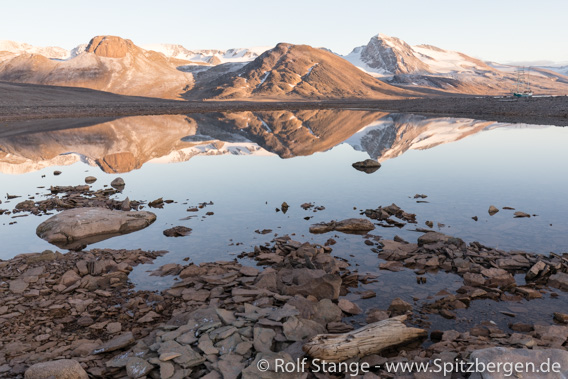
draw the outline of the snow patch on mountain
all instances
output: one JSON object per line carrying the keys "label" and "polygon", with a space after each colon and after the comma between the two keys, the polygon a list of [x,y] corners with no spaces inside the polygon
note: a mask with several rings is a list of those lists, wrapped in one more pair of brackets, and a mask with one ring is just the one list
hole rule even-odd
{"label": "snow patch on mountain", "polygon": [[60,47],[50,46],[46,47],[42,47],[34,46],[29,44],[6,40],[0,40],[0,51],[6,51],[17,55],[26,54],[39,54],[51,59],[62,60],[70,58],[70,52],[67,50]]}
{"label": "snow patch on mountain", "polygon": [[213,49],[207,50],[190,50],[179,44],[149,44],[140,46],[147,50],[151,50],[162,53],[167,57],[185,60],[197,63],[215,65],[225,63],[238,63],[249,62],[255,59],[264,52],[272,47],[266,47],[266,46],[246,48],[237,48],[225,50],[217,50]]}

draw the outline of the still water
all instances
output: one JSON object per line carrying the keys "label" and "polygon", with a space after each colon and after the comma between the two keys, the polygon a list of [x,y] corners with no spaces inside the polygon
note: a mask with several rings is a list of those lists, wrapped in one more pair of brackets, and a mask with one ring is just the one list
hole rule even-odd
{"label": "still water", "polygon": [[[361,210],[395,203],[406,211],[417,214],[418,224],[397,228],[378,228],[371,233],[388,239],[398,235],[414,243],[419,235],[413,229],[426,226],[425,221],[434,221],[434,229],[464,239],[507,250],[523,250],[539,253],[566,252],[568,244],[568,201],[565,194],[568,183],[568,128],[498,123],[465,119],[440,118],[361,111],[320,110],[308,111],[217,113],[197,115],[127,117],[79,127],[71,120],[62,120],[58,128],[51,119],[49,132],[20,133],[14,127],[0,135],[0,209],[13,209],[17,203],[33,196],[38,199],[48,192],[50,185],[82,185],[86,176],[98,177],[92,189],[101,189],[119,175],[126,181],[126,188],[116,198],[149,201],[159,198],[174,200],[162,209],[152,209],[157,215],[157,221],[144,230],[93,244],[89,248],[164,250],[170,251],[150,265],[138,266],[130,276],[139,289],[156,289],[168,285],[171,278],[148,277],[147,272],[166,263],[183,263],[233,259],[238,254],[270,241],[274,236],[288,234],[297,240],[322,243],[334,237],[333,253],[346,258],[362,272],[375,271],[379,261],[361,236],[330,233],[312,236],[307,229],[313,223],[360,216]],[[7,259],[18,254],[56,248],[36,236],[35,229],[47,216],[12,217],[4,214],[0,219],[0,259]],[[383,165],[378,171],[368,174],[352,169],[351,163],[369,158],[379,160]],[[456,276],[430,277],[431,288],[459,286],[462,280]],[[162,234],[163,229],[182,224],[193,229],[189,237],[169,238]],[[529,218],[513,218],[513,210],[503,210],[491,217],[487,211],[490,205],[500,208],[507,206],[536,216]],[[326,208],[320,211],[304,210],[299,206],[307,201]],[[202,202],[214,202],[195,213],[186,210]],[[426,203],[417,203],[414,194],[427,194]],[[285,213],[276,211],[285,200],[291,208]],[[413,273],[396,273],[398,278],[413,280]],[[271,228],[271,233],[263,235],[254,231]],[[8,201],[6,194],[22,196]],[[55,170],[63,171],[61,175],[53,176]],[[411,284],[407,292],[417,291]],[[36,121],[38,131],[42,121]]]}

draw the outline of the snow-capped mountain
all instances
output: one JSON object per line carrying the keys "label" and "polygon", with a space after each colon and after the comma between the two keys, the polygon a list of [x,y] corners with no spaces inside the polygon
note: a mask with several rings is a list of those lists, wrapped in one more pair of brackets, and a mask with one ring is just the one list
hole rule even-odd
{"label": "snow-capped mountain", "polygon": [[[430,45],[420,45],[412,46],[401,39],[379,34],[371,38],[368,44],[356,48],[344,58],[360,69],[390,84],[401,86],[408,88],[417,87],[453,93],[489,95],[504,95],[512,93],[516,87],[518,66],[506,65],[491,62],[487,63],[460,52],[446,50]],[[566,71],[561,66],[555,69],[533,68],[528,75],[534,94],[566,94],[568,90],[568,78],[562,74]]]}
{"label": "snow-capped mountain", "polygon": [[[50,59],[56,59],[61,60],[69,58],[70,52],[67,50],[60,47],[51,46],[45,47],[41,47],[33,46],[29,44],[6,40],[0,40],[0,52],[7,52],[11,53],[15,55],[26,54],[39,54],[44,56]],[[2,58],[0,54],[0,61]]]}
{"label": "snow-capped mountain", "polygon": [[562,75],[567,76],[568,76],[568,65],[564,65],[566,66],[539,66],[539,68],[540,68],[556,72]]}
{"label": "snow-capped mountain", "polygon": [[398,98],[416,95],[412,92],[392,86],[362,72],[348,62],[334,54],[324,50],[305,45],[296,45],[285,43],[280,43],[275,47],[267,51],[253,61],[230,73],[213,78],[202,79],[200,75],[196,77],[196,84],[193,90],[187,94],[187,98],[231,99],[259,98],[318,99],[363,98]]}
{"label": "snow-capped mountain", "polygon": [[239,63],[251,61],[255,59],[265,51],[272,47],[239,48],[224,50],[187,50],[184,46],[177,44],[151,44],[140,46],[147,50],[151,50],[162,53],[167,57],[190,61],[190,62],[215,65],[225,63]]}
{"label": "snow-capped mountain", "polygon": [[423,45],[411,46],[401,39],[383,34],[379,34],[371,38],[367,45],[356,48],[344,58],[361,69],[370,73],[379,75],[412,74],[437,74],[491,69],[484,62],[461,53],[442,49],[431,45]]}

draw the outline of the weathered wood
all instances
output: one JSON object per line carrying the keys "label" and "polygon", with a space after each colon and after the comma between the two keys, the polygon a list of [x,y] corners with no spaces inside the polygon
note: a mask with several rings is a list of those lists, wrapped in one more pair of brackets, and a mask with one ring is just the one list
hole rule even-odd
{"label": "weathered wood", "polygon": [[402,323],[407,317],[403,315],[376,322],[348,333],[340,334],[324,334],[318,335],[310,339],[303,347],[304,352],[310,357],[331,362],[340,362],[355,357],[361,357],[372,354],[378,353],[388,348],[404,344],[417,339],[427,336],[427,332],[423,329],[408,327]]}

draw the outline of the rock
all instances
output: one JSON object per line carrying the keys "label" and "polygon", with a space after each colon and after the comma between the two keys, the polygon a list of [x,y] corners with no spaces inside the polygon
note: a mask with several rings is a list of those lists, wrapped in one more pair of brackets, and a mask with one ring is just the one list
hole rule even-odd
{"label": "rock", "polygon": [[191,234],[192,229],[184,226],[176,226],[169,229],[163,231],[163,234],[168,237],[174,237],[187,236]]}
{"label": "rock", "polygon": [[175,371],[175,366],[170,362],[161,362],[160,364],[159,362],[160,370],[160,378],[163,379],[168,379],[172,377],[174,375]]}
{"label": "rock", "polygon": [[508,272],[502,269],[498,268],[492,268],[488,269],[482,269],[481,274],[488,278],[485,283],[486,286],[493,287],[504,287],[515,286],[516,282],[513,276]]}
{"label": "rock", "polygon": [[407,302],[399,298],[395,298],[391,303],[388,309],[388,311],[392,312],[394,314],[402,314],[412,310],[413,306]]}
{"label": "rock", "polygon": [[485,283],[485,278],[483,275],[469,272],[468,272],[463,275],[464,283],[466,286],[477,287],[483,286]]}
{"label": "rock", "polygon": [[568,291],[568,273],[559,272],[558,273],[553,275],[549,278],[548,285],[565,291]]}
{"label": "rock", "polygon": [[313,270],[305,268],[300,269],[283,269],[277,274],[281,282],[286,283],[290,283],[291,285],[284,286],[283,291],[285,295],[293,296],[297,294],[305,296],[311,295],[320,300],[325,298],[330,299],[338,299],[342,280],[337,274],[328,274],[322,270]]}
{"label": "rock", "polygon": [[534,330],[533,326],[531,324],[521,323],[523,322],[519,322],[515,323],[509,324],[509,328],[514,331],[519,332],[526,333],[530,332]]}
{"label": "rock", "polygon": [[554,315],[554,320],[560,323],[567,324],[568,324],[568,314],[561,313],[557,312],[555,312]]}
{"label": "rock", "polygon": [[348,314],[357,315],[361,313],[363,313],[362,312],[361,308],[357,305],[346,299],[342,298],[343,299],[339,299],[338,304],[339,308],[343,311]]}
{"label": "rock", "polygon": [[122,330],[122,326],[120,322],[113,322],[108,324],[107,323],[106,329],[109,334],[114,334],[119,332]]}
{"label": "rock", "polygon": [[[314,314],[312,318],[315,321],[321,322],[323,324],[340,321],[343,316],[342,311],[339,306],[335,304],[329,299],[321,299],[317,304],[314,310]],[[296,314],[298,313],[296,310]]]}
{"label": "rock", "polygon": [[91,184],[97,181],[97,178],[93,176],[87,176],[85,179],[85,183],[90,184]]}
{"label": "rock", "polygon": [[89,378],[87,373],[76,360],[62,359],[61,360],[51,361],[34,364],[25,371],[24,378],[27,379],[45,379],[49,378],[62,379],[87,379]]}
{"label": "rock", "polygon": [[271,351],[272,343],[273,345],[273,340],[276,334],[274,330],[266,328],[255,327],[253,330],[253,336],[254,340],[253,345],[256,351],[265,353]]}
{"label": "rock", "polygon": [[132,332],[127,332],[120,335],[104,343],[94,350],[92,354],[96,354],[105,353],[121,349],[135,343],[135,340],[133,336]]}
{"label": "rock", "polygon": [[385,320],[389,318],[390,317],[388,312],[382,310],[376,309],[370,309],[367,311],[366,322],[369,324],[379,321]]}
{"label": "rock", "polygon": [[139,378],[145,376],[153,369],[153,365],[143,359],[136,357],[132,357],[127,361],[126,366],[126,370],[128,377],[133,378]]}
{"label": "rock", "polygon": [[62,172],[58,170],[55,170],[53,173],[54,176],[58,176],[62,174]]}
{"label": "rock", "polygon": [[81,280],[81,277],[73,270],[69,270],[64,273],[62,277],[61,276],[60,284],[66,287],[68,287],[76,283],[76,282]]}
{"label": "rock", "polygon": [[451,237],[439,232],[427,232],[419,237],[418,240],[418,245],[420,246],[439,243],[444,243],[448,242],[451,238]]}
{"label": "rock", "polygon": [[531,281],[543,276],[548,272],[550,271],[549,267],[548,266],[545,262],[539,260],[538,262],[531,267],[528,271],[525,276],[526,281]]}
{"label": "rock", "polygon": [[302,341],[306,339],[314,336],[320,334],[326,333],[326,330],[324,326],[314,321],[295,317],[296,316],[291,316],[283,325],[283,332],[288,341]]}
{"label": "rock", "polygon": [[439,312],[441,316],[447,319],[454,319],[457,317],[456,314],[446,309],[443,309]]}
{"label": "rock", "polygon": [[160,317],[160,315],[153,311],[149,311],[149,312],[139,319],[138,318],[138,323],[144,323],[153,322],[155,319]]}
{"label": "rock", "polygon": [[131,203],[129,197],[125,197],[127,198],[121,203],[120,208],[123,211],[129,211],[131,208]]}
{"label": "rock", "polygon": [[336,231],[355,234],[363,233],[376,229],[373,223],[366,219],[355,218],[351,218],[339,221],[334,221],[327,223],[323,223],[311,225],[309,229],[310,233],[318,234],[332,231]]}
{"label": "rock", "polygon": [[236,321],[236,317],[235,317],[233,312],[223,309],[216,309],[217,314],[221,320],[225,325],[231,325]]}
{"label": "rock", "polygon": [[370,159],[367,159],[363,161],[359,161],[352,164],[352,167],[358,170],[369,174],[374,172],[378,170],[381,166],[381,165],[378,161]]}
{"label": "rock", "polygon": [[489,208],[488,213],[492,216],[500,211],[499,210],[497,207],[496,207],[492,205]]}
{"label": "rock", "polygon": [[24,279],[20,278],[16,279],[9,282],[9,290],[15,294],[21,294],[27,289],[29,285]]}
{"label": "rock", "polygon": [[189,346],[180,345],[180,344],[174,341],[170,340],[162,343],[158,350],[158,354],[169,353],[179,353],[180,355],[173,359],[174,362],[180,365],[185,368],[190,368],[198,365],[204,362],[206,358],[204,358],[196,352]]}
{"label": "rock", "polygon": [[118,177],[114,179],[110,184],[112,187],[118,190],[120,190],[124,189],[125,185],[125,184],[124,180],[120,177]]}
{"label": "rock", "polygon": [[[568,377],[568,351],[557,349],[529,350],[530,349],[516,349],[500,347],[493,347],[474,351],[470,355],[469,361],[473,363],[479,363],[485,370],[473,373],[469,379],[493,379],[511,377],[526,377],[551,378]],[[525,372],[524,368],[529,364],[537,369],[541,368],[540,364],[544,362],[549,362],[549,373],[541,372],[535,376],[531,375],[538,371]],[[512,369],[510,373],[502,370],[495,370],[487,371],[487,365],[492,362],[492,368],[508,366]],[[559,369],[556,373],[551,370],[553,364]],[[521,371],[517,371],[513,369],[518,365],[524,369]]]}
{"label": "rock", "polygon": [[518,211],[514,213],[514,218],[529,218],[531,217],[530,214],[525,213],[525,212]]}
{"label": "rock", "polygon": [[88,244],[98,242],[116,235],[128,233],[142,229],[148,226],[156,220],[156,215],[150,212],[140,211],[133,211],[127,212],[119,211],[115,211],[103,208],[86,207],[67,210],[49,218],[37,227],[36,232],[39,237],[59,247],[71,249],[79,247]]}
{"label": "rock", "polygon": [[216,363],[222,375],[222,379],[237,379],[241,373],[245,366],[245,362],[242,362],[242,357],[238,355],[234,354],[227,354],[222,356],[220,360]]}

